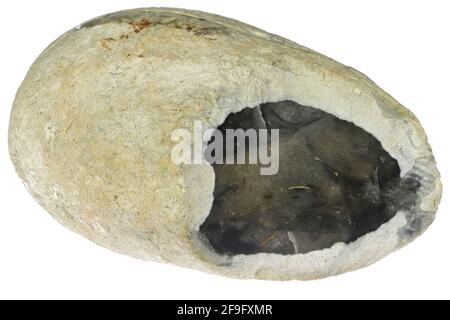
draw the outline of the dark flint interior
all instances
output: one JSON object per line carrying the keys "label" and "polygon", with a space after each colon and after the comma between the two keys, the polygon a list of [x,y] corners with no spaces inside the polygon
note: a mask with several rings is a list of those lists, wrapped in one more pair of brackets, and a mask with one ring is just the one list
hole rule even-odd
{"label": "dark flint interior", "polygon": [[400,209],[411,210],[416,200],[416,192],[420,185],[418,181],[401,177],[398,163],[382,147],[379,141],[363,129],[320,110],[290,101],[282,101],[275,103],[267,103],[254,108],[248,108],[228,116],[226,120],[218,129],[225,133],[225,129],[249,128],[262,129],[279,129],[279,172],[275,175],[260,175],[260,165],[238,164],[233,165],[213,164],[216,177],[213,205],[209,215],[200,227],[200,231],[215,251],[220,254],[234,255],[239,254],[271,253],[286,254],[305,253],[330,247],[337,242],[350,243],[368,232],[375,231],[382,224],[390,220]]}

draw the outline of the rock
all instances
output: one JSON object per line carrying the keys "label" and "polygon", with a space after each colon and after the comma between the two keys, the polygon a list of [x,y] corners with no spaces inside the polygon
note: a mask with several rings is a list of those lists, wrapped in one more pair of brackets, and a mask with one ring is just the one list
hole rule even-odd
{"label": "rock", "polygon": [[[146,260],[164,261],[229,277],[285,280],[322,278],[367,266],[406,244],[422,233],[433,221],[441,195],[439,174],[425,134],[415,116],[362,74],[300,45],[234,20],[206,13],[177,9],[151,8],[117,12],[94,19],[64,34],[47,48],[34,63],[18,91],[11,116],[9,134],[10,154],[18,174],[34,198],[64,226],[111,250]],[[280,175],[262,177],[254,173],[256,166],[237,169],[234,165],[176,165],[170,158],[172,146],[171,133],[178,128],[191,128],[195,120],[209,127],[244,126],[257,128],[268,125],[280,129]],[[238,220],[230,219],[230,207],[240,216]],[[239,180],[246,175],[250,178],[248,187]]]}

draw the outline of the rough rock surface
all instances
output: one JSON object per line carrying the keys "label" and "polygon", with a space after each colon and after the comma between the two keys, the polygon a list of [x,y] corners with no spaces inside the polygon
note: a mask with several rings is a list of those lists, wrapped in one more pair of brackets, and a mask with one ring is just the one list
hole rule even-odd
{"label": "rough rock surface", "polygon": [[[407,243],[423,232],[433,220],[441,194],[439,175],[424,132],[414,115],[360,73],[302,46],[234,20],[206,13],[177,9],[151,8],[118,12],[94,19],[67,32],[48,47],[33,64],[18,92],[11,116],[9,140],[11,158],[19,175],[34,198],[63,225],[97,243],[118,252],[142,259],[163,261],[232,277],[287,280],[292,279],[313,279],[334,275],[367,266]],[[382,146],[398,163],[401,176],[420,181],[417,200],[411,211],[399,210],[391,220],[347,245],[341,241],[326,249],[291,255],[264,253],[231,256],[218,254],[208,246],[197,230],[208,215],[213,202],[214,172],[210,165],[177,166],[170,161],[171,133],[176,128],[191,128],[194,119],[212,127],[218,127],[230,113],[265,103],[287,100],[319,109],[362,128],[380,141]]]}

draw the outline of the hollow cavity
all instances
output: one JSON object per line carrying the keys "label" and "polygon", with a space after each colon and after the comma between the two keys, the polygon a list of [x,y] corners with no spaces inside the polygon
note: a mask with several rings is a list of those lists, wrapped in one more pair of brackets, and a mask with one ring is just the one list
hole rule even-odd
{"label": "hollow cavity", "polygon": [[284,254],[305,253],[330,247],[337,242],[349,243],[369,232],[377,230],[380,225],[388,221],[400,210],[411,210],[416,201],[416,192],[421,183],[416,180],[401,177],[398,163],[382,147],[378,140],[360,127],[315,108],[301,105],[290,101],[263,104],[254,108],[246,108],[239,112],[231,114],[218,129],[225,134],[225,129],[279,129],[279,172],[274,175],[260,175],[261,164],[213,164],[216,178],[213,204],[209,215],[200,227],[200,231],[215,251],[221,254],[253,254],[262,252]]}

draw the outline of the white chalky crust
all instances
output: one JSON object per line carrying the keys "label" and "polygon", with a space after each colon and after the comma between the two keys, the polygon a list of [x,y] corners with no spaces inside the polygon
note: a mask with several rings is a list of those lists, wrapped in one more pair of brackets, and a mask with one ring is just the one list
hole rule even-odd
{"label": "white chalky crust", "polygon": [[[234,20],[202,12],[163,8],[150,8],[124,11],[94,19],[66,33],[49,46],[33,64],[17,94],[11,117],[9,136],[10,154],[19,175],[34,198],[64,226],[109,249],[141,259],[163,261],[231,277],[285,280],[294,279],[316,279],[357,269],[373,263],[412,240],[424,231],[433,220],[441,195],[439,174],[424,132],[415,116],[362,74],[300,45]],[[239,255],[229,258],[218,255],[200,240],[198,230],[211,208],[215,173],[210,165],[176,166],[170,161],[171,131],[182,126],[192,130],[194,119],[216,128],[231,113],[247,107],[287,99],[320,109],[353,123],[374,135],[398,162],[403,176],[414,173],[421,177],[422,183],[415,212],[398,212],[392,220],[350,244],[338,243],[329,249],[294,255],[265,254]]]}

